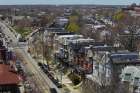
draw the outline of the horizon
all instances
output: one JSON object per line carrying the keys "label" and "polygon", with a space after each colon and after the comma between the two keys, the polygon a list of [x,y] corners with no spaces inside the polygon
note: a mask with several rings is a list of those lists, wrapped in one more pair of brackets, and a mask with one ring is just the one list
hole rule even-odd
{"label": "horizon", "polygon": [[140,1],[138,0],[122,0],[124,1],[120,0],[114,0],[112,3],[112,0],[97,0],[99,1],[89,0],[84,1],[78,0],[39,0],[41,1],[35,0],[26,0],[22,1],[16,0],[0,0],[1,4],[0,2],[0,5],[131,5],[133,3],[140,4]]}
{"label": "horizon", "polygon": [[0,6],[28,6],[32,5],[30,6],[39,5],[46,6],[44,5],[53,6],[83,6],[81,5],[85,6],[83,5],[87,6],[85,5],[90,6],[95,6],[93,5],[98,6],[128,6],[132,4],[125,4],[127,5],[122,4],[118,5],[120,4],[111,4],[113,5],[109,4],[0,4]]}

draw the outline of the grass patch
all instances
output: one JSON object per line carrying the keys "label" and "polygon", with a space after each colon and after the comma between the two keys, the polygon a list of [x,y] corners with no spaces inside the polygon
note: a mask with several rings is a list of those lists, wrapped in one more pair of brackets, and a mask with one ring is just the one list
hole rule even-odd
{"label": "grass patch", "polygon": [[15,29],[17,33],[21,34],[22,37],[25,37],[32,32],[31,28],[29,27],[23,27],[25,28],[19,27],[14,27],[14,29]]}

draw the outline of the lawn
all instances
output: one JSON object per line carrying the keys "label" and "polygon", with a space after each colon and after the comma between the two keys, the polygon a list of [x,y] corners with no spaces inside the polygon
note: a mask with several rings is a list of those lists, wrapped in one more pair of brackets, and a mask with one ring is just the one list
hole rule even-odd
{"label": "lawn", "polygon": [[21,34],[22,37],[26,37],[28,34],[32,32],[31,28],[29,27],[23,27],[25,28],[19,27],[14,27],[14,29],[15,29],[17,33]]}

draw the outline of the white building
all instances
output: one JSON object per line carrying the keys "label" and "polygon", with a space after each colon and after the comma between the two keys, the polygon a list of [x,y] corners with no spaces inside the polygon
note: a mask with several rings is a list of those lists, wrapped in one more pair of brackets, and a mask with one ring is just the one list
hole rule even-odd
{"label": "white building", "polygon": [[140,93],[140,71],[139,67],[133,66],[129,66],[125,67],[122,71],[121,78],[122,82],[129,82],[131,87],[135,88],[134,91],[134,93]]}
{"label": "white building", "polygon": [[63,17],[57,17],[56,20],[56,24],[58,24],[62,26],[63,26],[68,23],[69,20],[67,18]]}

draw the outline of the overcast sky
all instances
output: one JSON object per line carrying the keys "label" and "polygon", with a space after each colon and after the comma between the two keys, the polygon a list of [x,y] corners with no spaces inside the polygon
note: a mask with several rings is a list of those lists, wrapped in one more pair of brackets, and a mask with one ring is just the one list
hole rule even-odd
{"label": "overcast sky", "polygon": [[134,3],[140,4],[140,0],[0,0],[0,5],[8,5],[23,4],[53,4],[57,5],[64,4],[97,4],[112,5],[121,5],[125,4],[125,5],[129,4]]}

